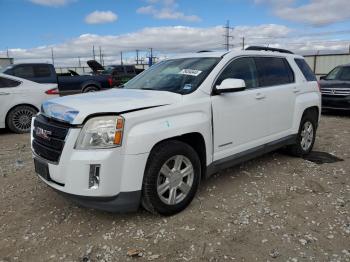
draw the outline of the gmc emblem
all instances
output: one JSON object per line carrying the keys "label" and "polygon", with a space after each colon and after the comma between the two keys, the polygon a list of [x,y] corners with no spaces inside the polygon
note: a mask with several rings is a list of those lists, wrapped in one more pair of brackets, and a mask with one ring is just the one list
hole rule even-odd
{"label": "gmc emblem", "polygon": [[35,127],[35,132],[36,136],[37,136],[45,140],[46,140],[50,141],[50,137],[49,137],[52,133],[52,132],[39,127]]}

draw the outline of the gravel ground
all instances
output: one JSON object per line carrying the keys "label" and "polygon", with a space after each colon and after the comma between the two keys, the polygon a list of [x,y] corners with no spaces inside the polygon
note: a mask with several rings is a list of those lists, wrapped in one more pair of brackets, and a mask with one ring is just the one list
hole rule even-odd
{"label": "gravel ground", "polygon": [[278,153],[273,153],[224,171],[202,183],[200,190],[191,205],[182,213],[172,217],[158,217],[141,210],[137,213],[120,215],[79,208],[50,189],[35,176],[30,152],[29,135],[15,135],[1,130],[0,135],[0,261],[180,261],[350,261],[350,115],[341,116],[329,115],[323,117],[318,134],[315,150],[331,153],[345,160],[339,163],[318,165],[302,159],[294,158]]}

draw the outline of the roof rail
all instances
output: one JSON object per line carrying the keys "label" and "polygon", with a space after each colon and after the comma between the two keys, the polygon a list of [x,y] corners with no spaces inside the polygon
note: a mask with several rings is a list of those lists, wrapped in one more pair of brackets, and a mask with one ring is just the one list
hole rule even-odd
{"label": "roof rail", "polygon": [[265,47],[261,46],[251,46],[247,48],[244,50],[257,51],[268,51],[284,53],[290,54],[294,54],[294,53],[288,50],[276,48]]}

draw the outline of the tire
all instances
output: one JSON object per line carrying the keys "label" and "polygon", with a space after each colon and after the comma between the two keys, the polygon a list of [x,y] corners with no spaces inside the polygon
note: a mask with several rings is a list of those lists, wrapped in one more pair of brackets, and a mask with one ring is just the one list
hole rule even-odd
{"label": "tire", "polygon": [[8,127],[11,131],[19,134],[26,133],[30,132],[31,124],[31,120],[38,112],[36,109],[30,106],[25,105],[21,105],[14,108],[9,112],[6,121]]}
{"label": "tire", "polygon": [[[193,148],[187,144],[179,141],[167,141],[156,146],[151,152],[146,167],[142,189],[142,204],[145,209],[152,213],[167,216],[173,215],[182,211],[191,203],[197,191],[200,182],[201,172],[201,165],[199,157]],[[179,168],[175,168],[175,163],[180,163]],[[187,174],[181,174],[181,172]]]}
{"label": "tire", "polygon": [[83,91],[83,93],[94,92],[100,91],[99,90],[97,87],[93,86],[90,86],[86,87]]}
{"label": "tire", "polygon": [[296,143],[295,144],[288,147],[287,149],[290,154],[297,157],[302,157],[310,153],[312,150],[315,142],[317,126],[317,116],[316,118],[313,114],[307,113],[303,116],[303,117],[300,124],[299,131],[297,135]]}

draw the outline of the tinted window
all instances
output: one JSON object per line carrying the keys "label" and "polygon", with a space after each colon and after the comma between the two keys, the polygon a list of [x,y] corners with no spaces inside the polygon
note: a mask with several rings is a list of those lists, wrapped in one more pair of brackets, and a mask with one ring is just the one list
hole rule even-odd
{"label": "tinted window", "polygon": [[309,66],[304,59],[295,59],[295,61],[299,68],[303,74],[307,81],[317,81],[317,79],[312,70]]}
{"label": "tinted window", "polygon": [[256,88],[258,85],[257,77],[257,73],[255,63],[253,58],[238,58],[232,62],[227,66],[219,77],[216,83],[216,85],[220,85],[221,84],[223,80],[230,78],[240,79],[244,80],[247,88]]}
{"label": "tinted window", "polygon": [[35,66],[34,67],[34,73],[35,77],[49,77],[51,76],[51,72],[49,66],[43,65],[37,65]]}
{"label": "tinted window", "polygon": [[350,80],[350,67],[343,67],[341,71],[339,79],[342,80],[346,80],[346,81]]}
{"label": "tinted window", "polygon": [[30,78],[34,77],[34,71],[32,66],[28,65],[20,65],[22,66],[17,66],[13,68],[13,72],[14,76],[20,77],[23,78]]}
{"label": "tinted window", "polygon": [[135,68],[131,66],[127,66],[126,69],[126,73],[131,74],[135,73],[134,69]]}
{"label": "tinted window", "polygon": [[16,87],[20,85],[20,82],[18,81],[13,80],[6,78],[0,77],[0,88]]}
{"label": "tinted window", "polygon": [[294,82],[294,74],[288,63],[285,58],[269,57],[256,57],[255,60],[258,72],[259,78],[259,86],[263,87],[279,85],[288,84]]}

